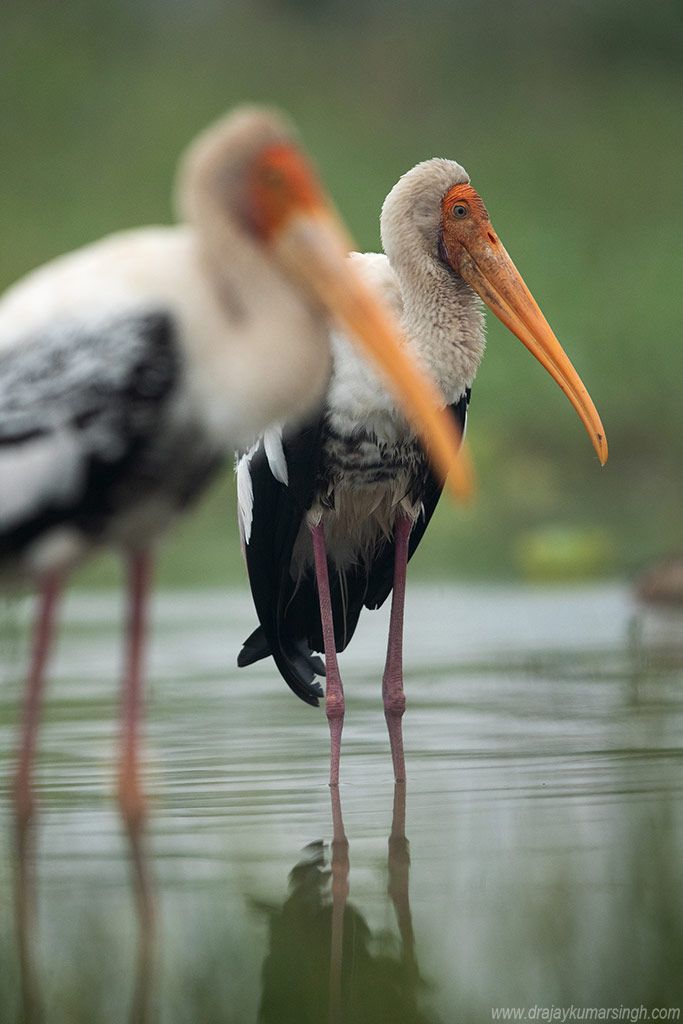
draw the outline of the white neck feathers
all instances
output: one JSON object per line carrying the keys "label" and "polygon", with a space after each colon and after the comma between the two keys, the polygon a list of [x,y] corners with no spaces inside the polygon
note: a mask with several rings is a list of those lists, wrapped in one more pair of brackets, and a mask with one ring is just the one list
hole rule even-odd
{"label": "white neck feathers", "polygon": [[448,402],[455,401],[474,380],[485,346],[484,321],[480,300],[468,285],[443,263],[439,254],[442,198],[452,186],[469,180],[463,168],[455,162],[436,158],[417,165],[403,176],[388,195],[382,208],[381,231],[384,249],[399,282],[403,301],[403,324],[413,349],[440,385]]}

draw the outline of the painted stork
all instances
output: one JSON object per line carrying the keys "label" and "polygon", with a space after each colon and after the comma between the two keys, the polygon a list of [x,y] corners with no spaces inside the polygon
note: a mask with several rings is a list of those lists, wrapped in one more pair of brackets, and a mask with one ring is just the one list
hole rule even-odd
{"label": "painted stork", "polygon": [[[409,358],[394,322],[346,259],[349,243],[284,119],[271,112],[249,107],[212,126],[193,143],[181,164],[178,195],[183,224],[172,227],[153,227],[115,235],[46,265],[9,290],[0,303],[0,580],[31,582],[40,590],[14,795],[21,850],[33,809],[31,777],[45,672],[59,596],[68,570],[90,552],[106,544],[124,552],[130,565],[127,656],[123,684],[118,795],[123,818],[134,844],[145,814],[137,764],[145,618],[154,543],[166,527],[193,502],[235,447],[248,442],[271,421],[306,414],[321,400],[330,372],[328,313],[334,315],[377,361],[421,432],[442,472],[456,462],[459,437],[438,407],[438,394]],[[456,464],[454,489],[464,484]]]}
{"label": "painted stork", "polygon": [[[377,609],[394,589],[382,690],[396,781],[406,778],[401,724],[405,706],[402,672],[402,642],[406,564],[422,539],[443,488],[428,466],[419,442],[377,377],[359,360],[341,333],[333,334],[333,374],[324,405],[312,421],[296,431],[269,430],[237,463],[238,496],[249,495],[238,509],[251,588],[260,625],[245,642],[237,662],[243,666],[271,655],[284,679],[301,699],[315,706],[323,692],[314,677],[326,672],[326,708],[331,734],[330,784],[338,782],[344,695],[337,659],[353,636],[362,608]],[[602,464],[607,459],[607,443],[600,419],[590,397],[492,227],[486,208],[459,163],[433,158],[409,170],[390,191],[380,216],[384,254],[352,254],[350,263],[382,293],[400,319],[414,354],[438,383],[445,403],[460,428],[464,429],[471,387],[484,351],[485,337],[480,298],[524,344],[563,389],[586,427]],[[324,650],[325,664],[313,655]]]}

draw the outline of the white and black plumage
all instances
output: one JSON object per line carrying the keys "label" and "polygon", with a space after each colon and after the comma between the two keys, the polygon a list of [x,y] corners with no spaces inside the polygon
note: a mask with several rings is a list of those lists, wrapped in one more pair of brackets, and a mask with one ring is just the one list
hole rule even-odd
{"label": "white and black plumage", "polygon": [[[405,564],[419,544],[438,501],[443,486],[429,469],[421,445],[376,376],[357,359],[343,335],[333,340],[333,374],[323,408],[305,427],[280,433],[272,430],[237,465],[239,493],[249,498],[241,503],[241,521],[250,582],[260,626],[245,642],[238,661],[243,666],[271,654],[288,684],[305,702],[316,705],[322,692],[314,677],[324,669],[312,652],[326,651],[328,718],[331,691],[337,717],[343,718],[343,694],[335,656],[352,639],[362,607],[378,608],[395,589],[383,689],[397,780],[405,777],[400,724],[405,702],[402,685],[401,644]],[[385,200],[380,223],[385,254],[354,254],[351,259],[368,282],[379,288],[401,321],[412,351],[439,385],[443,400],[459,428],[464,429],[470,390],[484,350],[485,338],[480,296],[541,361],[570,398],[589,431],[602,462],[607,457],[604,432],[591,400],[494,232],[484,206],[460,164],[436,158],[418,165],[401,178]],[[339,727],[333,737],[331,780],[337,781]]]}
{"label": "white and black plumage", "polygon": [[[444,485],[430,468],[423,449],[405,423],[397,420],[396,439],[377,440],[371,418],[341,434],[328,406],[300,430],[271,428],[259,443],[240,457],[237,468],[240,525],[254,604],[261,624],[245,642],[237,663],[244,667],[271,654],[288,686],[304,701],[316,707],[324,693],[314,676],[324,674],[324,664],[311,653],[324,650],[312,551],[306,528],[313,522],[324,522],[328,554],[334,568],[330,577],[337,651],[343,651],[353,636],[362,608],[378,609],[392,591],[394,558],[393,531],[395,516],[404,512],[414,517],[409,556],[415,552],[440,498]],[[448,408],[457,427],[464,433],[470,388]]]}
{"label": "white and black plumage", "polygon": [[334,315],[385,369],[444,472],[457,455],[457,437],[439,412],[436,390],[408,358],[390,314],[347,264],[347,239],[285,121],[271,112],[250,108],[234,114],[198,137],[181,164],[178,196],[183,225],[149,228],[116,235],[46,265],[9,290],[0,302],[0,579],[30,581],[41,591],[15,789],[20,836],[25,836],[32,810],[31,767],[56,603],[66,574],[78,560],[102,545],[114,545],[130,560],[130,615],[122,713],[123,735],[119,777],[120,802],[131,836],[138,835],[144,807],[138,779],[137,754],[145,615],[153,545],[165,528],[196,498],[227,456],[274,420],[302,418],[320,402],[330,371],[329,317]]}
{"label": "white and black plumage", "polygon": [[128,548],[153,541],[166,522],[190,503],[221,463],[225,453],[189,403],[181,416],[174,406],[184,387],[183,363],[174,316],[163,310],[117,314],[94,323],[56,323],[0,355],[0,564],[7,574],[20,572],[39,578],[46,572],[65,569],[92,546],[111,542]]}

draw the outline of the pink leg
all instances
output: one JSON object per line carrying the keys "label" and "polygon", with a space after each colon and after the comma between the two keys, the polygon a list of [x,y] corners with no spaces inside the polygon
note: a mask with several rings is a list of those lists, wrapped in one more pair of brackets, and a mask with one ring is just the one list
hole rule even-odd
{"label": "pink leg", "polygon": [[146,958],[146,951],[150,945],[153,913],[151,891],[148,881],[143,848],[144,825],[146,818],[146,803],[140,782],[139,729],[143,703],[143,659],[146,628],[146,612],[152,572],[152,559],[148,553],[135,553],[130,556],[129,569],[129,614],[127,632],[127,653],[121,703],[121,742],[118,779],[118,794],[119,806],[130,841],[132,861],[141,927],[141,957]]}
{"label": "pink leg", "polygon": [[393,592],[387,653],[382,689],[385,714],[390,740],[394,772],[396,782],[404,782],[406,776],[402,732],[402,719],[406,704],[403,686],[403,672],[402,659],[405,589],[409,539],[412,528],[412,521],[403,515],[398,517],[394,530],[395,555]]}
{"label": "pink leg", "polygon": [[330,729],[331,745],[330,770],[330,786],[337,786],[339,781],[339,771],[341,740],[345,707],[343,688],[337,658],[328,571],[324,529],[321,523],[311,528],[320,608],[326,668],[326,712]]}
{"label": "pink leg", "polygon": [[38,612],[34,629],[32,657],[26,687],[21,740],[15,783],[15,807],[20,855],[24,852],[29,828],[35,809],[35,799],[32,786],[32,773],[45,680],[45,668],[52,641],[56,608],[61,588],[61,581],[56,575],[45,578],[41,585],[38,603]]}

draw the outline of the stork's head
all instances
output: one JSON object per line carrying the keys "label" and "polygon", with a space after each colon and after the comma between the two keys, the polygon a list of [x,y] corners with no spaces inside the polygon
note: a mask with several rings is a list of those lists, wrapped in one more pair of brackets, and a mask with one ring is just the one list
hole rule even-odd
{"label": "stork's head", "polygon": [[211,246],[213,260],[238,261],[242,247],[274,266],[309,304],[333,317],[364,352],[375,362],[395,397],[425,443],[437,470],[445,477],[451,469],[450,485],[459,498],[468,495],[472,488],[471,472],[458,451],[461,440],[449,416],[443,410],[443,396],[408,354],[398,326],[380,298],[365,285],[347,256],[353,246],[304,153],[300,148],[291,124],[278,113],[258,108],[243,108],[207,130],[191,147],[181,168],[179,199],[181,212]]}
{"label": "stork's head", "polygon": [[546,369],[570,400],[588,432],[601,464],[606,463],[608,452],[606,437],[599,415],[586,389],[494,230],[484,203],[469,181],[468,175],[460,165],[452,161],[437,158],[419,164],[401,178],[387,198],[382,213],[382,235],[386,251],[392,256],[410,245],[418,246],[430,259],[443,266],[477,293],[512,333],[516,335]]}

